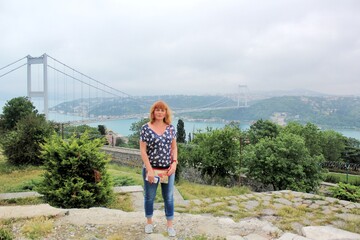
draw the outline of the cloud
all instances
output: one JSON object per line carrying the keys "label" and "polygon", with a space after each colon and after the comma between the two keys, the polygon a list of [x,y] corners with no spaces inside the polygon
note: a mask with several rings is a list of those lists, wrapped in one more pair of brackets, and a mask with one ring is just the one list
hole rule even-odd
{"label": "cloud", "polygon": [[[0,1],[0,27],[2,31],[0,42],[0,67],[26,55],[38,56],[45,53],[90,76],[106,84],[133,95],[188,94],[225,94],[237,91],[238,84],[247,84],[250,90],[266,90],[303,88],[333,94],[359,94],[360,84],[357,79],[360,74],[358,64],[360,56],[360,17],[358,13],[360,9],[360,2],[355,0],[340,1],[330,0],[311,1],[298,0],[216,1],[189,0],[185,1],[124,1],[107,0],[85,1],[47,1],[43,0],[27,1],[13,0],[15,1]],[[0,83],[10,90],[15,81],[7,81],[0,78]]]}

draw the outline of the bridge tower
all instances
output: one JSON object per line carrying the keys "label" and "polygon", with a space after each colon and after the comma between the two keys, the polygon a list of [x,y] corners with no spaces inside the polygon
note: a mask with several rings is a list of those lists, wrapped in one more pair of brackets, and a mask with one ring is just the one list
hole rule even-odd
{"label": "bridge tower", "polygon": [[[42,56],[38,57],[31,57],[29,54],[27,57],[27,96],[31,99],[36,97],[39,98],[43,98],[44,100],[44,113],[47,120],[49,116],[48,101],[48,84],[47,79],[48,81],[47,74],[47,56],[48,55],[44,54]],[[32,90],[32,79],[31,68],[33,64],[42,64],[43,66],[43,88],[39,90],[35,91]]]}
{"label": "bridge tower", "polygon": [[247,85],[240,85],[242,84],[238,85],[239,90],[238,95],[238,104],[237,106],[238,108],[243,107],[248,107],[248,89]]}

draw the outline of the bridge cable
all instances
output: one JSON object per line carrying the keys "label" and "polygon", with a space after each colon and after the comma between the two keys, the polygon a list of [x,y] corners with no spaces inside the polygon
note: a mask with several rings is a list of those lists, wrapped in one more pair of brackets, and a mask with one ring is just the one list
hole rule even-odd
{"label": "bridge cable", "polygon": [[[132,98],[133,96],[129,94],[114,88],[103,83],[102,83],[99,81],[91,77],[86,75],[67,65],[52,57],[48,55],[47,56],[49,57],[63,65],[69,68],[79,74],[94,81],[111,89],[121,93],[127,96]],[[113,95],[118,96],[118,95],[113,94]]]}
{"label": "bridge cable", "polygon": [[204,108],[210,107],[215,105],[216,106],[220,105],[218,103],[220,102],[220,104],[222,104],[221,102],[224,101],[225,100],[229,101],[230,100],[226,97],[223,97],[213,102],[199,107],[194,107],[197,108],[201,108],[199,109]]}
{"label": "bridge cable", "polygon": [[1,68],[0,69],[0,70],[5,69],[5,68],[10,66],[28,57],[26,56],[16,61],[5,66]]}
{"label": "bridge cable", "polygon": [[60,70],[48,65],[48,67],[65,75],[84,84],[92,87],[99,90],[107,93],[114,96],[119,97],[123,97],[114,93],[108,92],[110,91],[103,90],[91,84],[89,84],[83,81],[68,74]]}
{"label": "bridge cable", "polygon": [[1,75],[0,74],[0,78],[18,69],[28,64],[26,63],[22,65],[17,67],[18,68],[15,68]]}

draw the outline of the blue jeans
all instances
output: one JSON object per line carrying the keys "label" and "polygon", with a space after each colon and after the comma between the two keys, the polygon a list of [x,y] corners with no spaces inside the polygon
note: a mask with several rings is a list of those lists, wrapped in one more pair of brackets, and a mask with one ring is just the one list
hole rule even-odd
{"label": "blue jeans", "polygon": [[[175,174],[172,174],[169,178],[168,182],[167,184],[161,183],[162,196],[164,201],[165,209],[165,215],[167,220],[173,220],[174,216],[174,197],[173,199],[174,188]],[[146,170],[147,169],[143,168],[142,172],[144,184],[144,198],[145,216],[146,218],[150,218],[153,216],[154,202],[158,185],[159,185],[159,182],[157,183],[150,184],[149,182],[145,180],[146,176]]]}

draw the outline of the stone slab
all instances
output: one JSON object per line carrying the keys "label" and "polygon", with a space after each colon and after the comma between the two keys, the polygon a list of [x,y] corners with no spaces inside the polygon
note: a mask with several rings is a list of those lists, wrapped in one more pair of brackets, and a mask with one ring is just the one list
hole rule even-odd
{"label": "stone slab", "polygon": [[250,234],[246,236],[242,237],[245,239],[243,240],[268,240],[268,238],[266,238],[257,234],[251,233],[253,234]]}
{"label": "stone slab", "polygon": [[314,239],[310,239],[296,234],[290,233],[286,233],[284,234],[279,238],[276,240],[312,240]]}
{"label": "stone slab", "polygon": [[42,195],[36,192],[18,192],[14,193],[4,193],[0,194],[0,200],[5,200],[9,199],[22,198],[34,197],[38,197],[42,196]]}
{"label": "stone slab", "polygon": [[136,186],[128,186],[114,187],[113,189],[115,193],[126,193],[139,192],[143,192],[143,187],[139,185],[134,185]]}
{"label": "stone slab", "polygon": [[244,238],[240,236],[232,235],[231,236],[227,236],[226,239],[227,240],[244,240]]}
{"label": "stone slab", "polygon": [[307,227],[303,227],[302,230],[303,235],[307,237],[307,238],[319,240],[360,240],[360,234],[358,234],[328,226],[309,226]]}
{"label": "stone slab", "polygon": [[39,205],[17,206],[0,206],[0,219],[22,218],[28,218],[44,216],[55,216],[64,215],[68,213],[68,210],[51,207],[49,204],[39,204]]}

